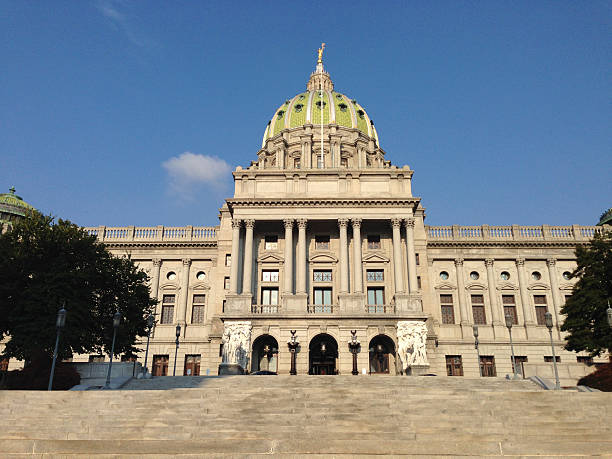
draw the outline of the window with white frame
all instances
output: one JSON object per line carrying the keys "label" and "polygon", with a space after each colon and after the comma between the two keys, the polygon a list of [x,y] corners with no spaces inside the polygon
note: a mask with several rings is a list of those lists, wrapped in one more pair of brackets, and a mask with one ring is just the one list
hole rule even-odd
{"label": "window with white frame", "polygon": [[262,287],[261,292],[261,305],[278,305],[278,298],[279,300],[278,291],[278,287]]}
{"label": "window with white frame", "polygon": [[262,282],[278,282],[279,280],[279,271],[277,270],[262,270]]}

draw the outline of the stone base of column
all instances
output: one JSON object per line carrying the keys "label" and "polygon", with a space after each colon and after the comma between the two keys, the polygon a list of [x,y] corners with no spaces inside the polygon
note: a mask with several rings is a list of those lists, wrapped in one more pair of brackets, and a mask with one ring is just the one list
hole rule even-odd
{"label": "stone base of column", "polygon": [[251,314],[252,294],[227,294],[226,297],[225,311],[223,312],[226,314]]}
{"label": "stone base of column", "polygon": [[305,314],[307,311],[307,303],[308,295],[305,293],[297,293],[293,295],[284,295],[282,301],[282,312],[288,314]]}
{"label": "stone base of column", "polygon": [[340,313],[347,314],[361,314],[365,313],[365,297],[363,293],[340,293],[338,299],[339,297],[339,307]]}
{"label": "stone base of column", "polygon": [[397,313],[423,313],[422,303],[422,299],[420,294],[396,293],[394,299],[395,297],[395,308]]}

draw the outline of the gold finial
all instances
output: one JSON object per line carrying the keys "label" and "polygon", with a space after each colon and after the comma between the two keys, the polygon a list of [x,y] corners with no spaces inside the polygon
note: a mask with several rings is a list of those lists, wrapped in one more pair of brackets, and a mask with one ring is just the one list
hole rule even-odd
{"label": "gold finial", "polygon": [[322,55],[325,48],[325,43],[322,43],[321,46],[322,47],[318,49],[318,64],[322,64]]}

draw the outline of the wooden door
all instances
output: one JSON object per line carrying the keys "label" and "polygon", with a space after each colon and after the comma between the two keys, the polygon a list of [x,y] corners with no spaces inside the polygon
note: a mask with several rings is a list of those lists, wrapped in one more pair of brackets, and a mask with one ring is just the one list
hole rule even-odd
{"label": "wooden door", "polygon": [[200,367],[201,355],[186,355],[185,359],[184,372],[184,376],[200,376]]}
{"label": "wooden door", "polygon": [[169,355],[153,355],[153,363],[152,372],[153,376],[167,376],[168,370]]}

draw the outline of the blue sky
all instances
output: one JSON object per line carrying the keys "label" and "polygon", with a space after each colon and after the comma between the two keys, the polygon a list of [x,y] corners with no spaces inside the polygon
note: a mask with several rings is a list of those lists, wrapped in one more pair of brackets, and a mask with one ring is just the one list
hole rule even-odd
{"label": "blue sky", "polygon": [[553,1],[319,2],[93,1],[0,1],[0,190],[15,186],[22,197],[41,210],[86,226],[216,225],[219,206],[232,192],[231,169],[255,159],[266,124],[280,103],[303,90],[316,61],[316,49],[326,41],[325,64],[338,90],[361,102],[376,123],[382,148],[393,163],[414,168],[413,191],[426,208],[426,223],[433,225],[522,224],[593,224],[612,203],[611,77],[612,73],[612,1]]}

